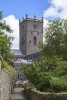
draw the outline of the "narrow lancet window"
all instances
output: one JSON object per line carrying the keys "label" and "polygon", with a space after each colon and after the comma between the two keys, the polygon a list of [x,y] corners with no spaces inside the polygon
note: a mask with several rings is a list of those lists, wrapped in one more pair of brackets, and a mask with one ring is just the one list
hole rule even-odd
{"label": "narrow lancet window", "polygon": [[33,37],[34,43],[34,45],[37,45],[37,38],[35,37]]}

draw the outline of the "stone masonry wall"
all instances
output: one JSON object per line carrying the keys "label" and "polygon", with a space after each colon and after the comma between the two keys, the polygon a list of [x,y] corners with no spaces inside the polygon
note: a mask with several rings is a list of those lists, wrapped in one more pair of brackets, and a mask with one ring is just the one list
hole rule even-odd
{"label": "stone masonry wall", "polygon": [[[24,19],[21,21],[19,21],[19,33],[20,39],[19,38],[20,42],[19,46],[20,44],[20,49],[24,55],[27,55],[39,52],[40,51],[38,47],[39,43],[39,42],[43,42],[43,19],[40,20],[35,18],[34,16],[34,19],[33,19],[26,17],[26,19]],[[34,37],[36,37],[36,46],[34,43]]]}
{"label": "stone masonry wall", "polygon": [[9,75],[8,75],[6,70],[2,68],[1,67],[1,60],[0,62],[0,100],[9,100],[10,96],[11,88],[11,79]]}
{"label": "stone masonry wall", "polygon": [[41,92],[31,89],[27,90],[25,92],[27,96],[28,100],[67,100],[67,94],[59,93],[47,93]]}

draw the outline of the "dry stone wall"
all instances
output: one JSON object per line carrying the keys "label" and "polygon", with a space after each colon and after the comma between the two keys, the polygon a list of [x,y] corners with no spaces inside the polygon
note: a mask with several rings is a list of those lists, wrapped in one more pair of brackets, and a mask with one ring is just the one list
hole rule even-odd
{"label": "dry stone wall", "polygon": [[5,69],[1,68],[1,60],[0,63],[0,100],[9,100],[11,91],[11,77],[10,77]]}

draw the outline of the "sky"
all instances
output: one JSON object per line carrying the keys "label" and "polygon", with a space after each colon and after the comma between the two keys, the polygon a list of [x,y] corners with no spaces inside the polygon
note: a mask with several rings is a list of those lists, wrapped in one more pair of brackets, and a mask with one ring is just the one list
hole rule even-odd
{"label": "sky", "polygon": [[25,17],[27,13],[29,18],[33,18],[35,15],[37,19],[41,19],[42,15],[44,18],[44,28],[48,22],[48,20],[59,18],[62,19],[67,19],[67,0],[0,0],[0,11],[4,12],[3,13],[3,20],[6,20],[6,24],[11,25],[9,26],[13,29],[13,33],[9,33],[7,34],[16,38],[14,39],[12,48],[16,48],[15,49],[19,48],[19,19],[22,20],[22,17]]}

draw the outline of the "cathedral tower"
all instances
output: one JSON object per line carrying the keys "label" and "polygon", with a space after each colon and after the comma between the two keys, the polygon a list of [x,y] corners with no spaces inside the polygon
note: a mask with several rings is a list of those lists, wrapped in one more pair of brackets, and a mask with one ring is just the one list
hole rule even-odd
{"label": "cathedral tower", "polygon": [[35,15],[33,19],[32,18],[28,18],[28,16],[26,13],[26,18],[24,19],[23,17],[22,21],[19,21],[19,35],[20,39],[18,40],[20,40],[19,45],[20,49],[24,55],[28,55],[33,54],[39,52],[38,45],[40,41],[43,41],[43,16],[41,20],[35,18],[37,17]]}

